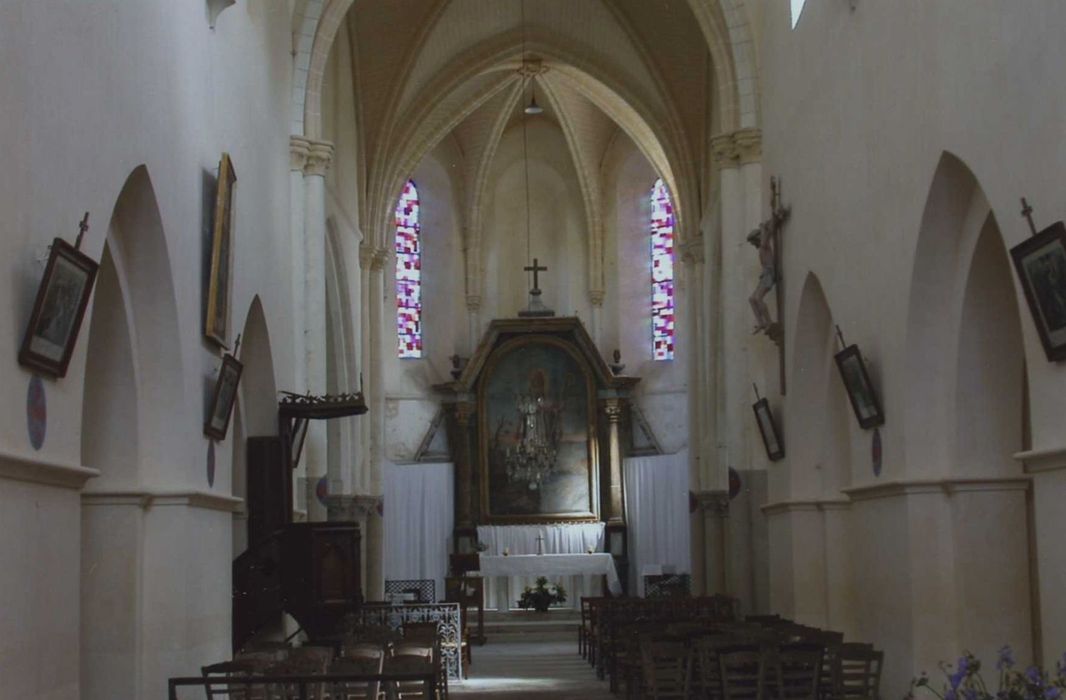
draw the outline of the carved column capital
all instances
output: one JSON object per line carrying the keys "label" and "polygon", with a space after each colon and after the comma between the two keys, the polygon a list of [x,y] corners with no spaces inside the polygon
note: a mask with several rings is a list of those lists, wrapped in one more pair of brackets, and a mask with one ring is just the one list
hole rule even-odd
{"label": "carved column capital", "polygon": [[389,252],[383,248],[378,248],[373,251],[372,257],[370,263],[370,269],[375,272],[380,271],[384,268],[389,256]]}
{"label": "carved column capital", "polygon": [[593,306],[598,307],[602,306],[606,296],[605,290],[599,289],[589,289],[588,292],[590,302]]}
{"label": "carved column capital", "polygon": [[717,168],[731,168],[761,160],[761,131],[756,128],[747,128],[721,134],[711,137],[710,144],[713,159]]}
{"label": "carved column capital", "polygon": [[702,237],[697,237],[687,241],[678,247],[681,256],[681,260],[686,263],[701,264],[704,262],[704,246]]}
{"label": "carved column capital", "polygon": [[729,498],[728,493],[717,491],[704,491],[695,494],[700,510],[707,516],[711,516],[721,518],[726,518],[729,514]]}
{"label": "carved column capital", "polygon": [[359,265],[362,270],[370,270],[372,266],[374,255],[374,248],[368,244],[362,243],[359,246]]}
{"label": "carved column capital", "polygon": [[617,424],[620,422],[623,412],[623,399],[617,398],[607,398],[602,400],[602,408],[610,423]]}
{"label": "carved column capital", "polygon": [[761,131],[756,128],[744,128],[733,133],[734,141],[736,145],[739,161],[741,165],[760,161],[762,157],[761,144]]}
{"label": "carved column capital", "polygon": [[303,172],[306,166],[310,150],[310,141],[304,137],[293,135],[290,138],[290,171],[294,171]]}
{"label": "carved column capital", "polygon": [[738,154],[732,133],[725,133],[711,137],[710,144],[713,159],[716,167],[721,168],[735,167],[738,160]]}
{"label": "carved column capital", "polygon": [[332,143],[324,141],[308,141],[309,146],[308,150],[308,154],[304,170],[305,175],[325,177],[325,174],[332,162],[334,151],[334,147]]}
{"label": "carved column capital", "polygon": [[457,422],[464,428],[468,427],[472,419],[476,412],[476,403],[468,401],[461,401],[453,404],[453,410],[455,414]]}

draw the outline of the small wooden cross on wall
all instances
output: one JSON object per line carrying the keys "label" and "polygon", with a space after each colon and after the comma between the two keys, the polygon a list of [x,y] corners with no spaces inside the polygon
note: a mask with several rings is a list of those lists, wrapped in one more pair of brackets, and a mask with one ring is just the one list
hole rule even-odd
{"label": "small wooden cross on wall", "polygon": [[536,539],[537,545],[537,555],[544,555],[544,546],[543,548],[544,539],[543,535],[538,535]]}

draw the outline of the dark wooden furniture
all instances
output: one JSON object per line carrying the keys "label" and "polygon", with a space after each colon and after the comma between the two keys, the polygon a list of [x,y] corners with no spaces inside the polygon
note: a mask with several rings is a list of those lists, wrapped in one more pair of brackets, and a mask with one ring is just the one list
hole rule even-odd
{"label": "dark wooden furniture", "polygon": [[[471,609],[476,610],[476,630],[468,636],[469,641],[482,645],[486,642],[484,630],[484,579],[480,577],[453,576],[445,578],[445,601],[459,603],[462,611],[462,623],[465,629],[469,629],[471,617],[470,613]],[[466,652],[469,656],[469,648]]]}

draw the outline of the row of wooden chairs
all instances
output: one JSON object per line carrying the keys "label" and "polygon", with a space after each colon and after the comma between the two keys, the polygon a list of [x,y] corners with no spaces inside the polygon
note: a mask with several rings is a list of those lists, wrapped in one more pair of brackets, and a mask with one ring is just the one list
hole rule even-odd
{"label": "row of wooden chairs", "polygon": [[784,620],[757,622],[707,622],[696,620],[666,623],[643,618],[617,628],[611,663],[607,664],[611,677],[612,692],[624,691],[625,696],[668,700],[696,698],[719,700],[877,700],[883,655],[867,644],[844,643],[842,634],[794,624]]}
{"label": "row of wooden chairs", "polygon": [[[309,697],[313,700],[385,700],[428,699],[437,695],[423,683],[410,681],[331,681],[329,675],[376,675],[435,674],[441,697],[448,698],[448,678],[443,664],[436,622],[406,624],[402,634],[383,626],[367,626],[351,630],[337,650],[334,646],[307,646],[291,648],[270,644],[263,648],[240,652],[230,661],[201,668],[203,676],[227,679],[237,676],[323,676],[322,682],[315,684]],[[278,700],[298,697],[296,684],[277,683],[249,686],[221,682],[216,686],[206,686],[208,700],[218,696],[242,700]]]}
{"label": "row of wooden chairs", "polygon": [[608,673],[614,662],[613,656],[617,647],[617,632],[620,627],[633,621],[646,619],[658,622],[697,620],[705,622],[734,620],[738,613],[738,602],[733,598],[721,595],[694,597],[675,597],[660,599],[650,599],[619,597],[582,597],[581,602],[581,620],[577,631],[579,653],[597,670],[597,674],[601,679]]}

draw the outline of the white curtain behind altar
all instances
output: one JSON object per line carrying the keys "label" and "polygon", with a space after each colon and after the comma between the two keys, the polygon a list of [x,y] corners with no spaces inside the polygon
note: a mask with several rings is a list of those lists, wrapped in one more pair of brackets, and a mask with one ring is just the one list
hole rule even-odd
{"label": "white curtain behind altar", "polygon": [[644,595],[642,573],[660,567],[673,567],[675,573],[689,573],[691,569],[689,506],[689,466],[687,449],[675,454],[628,458],[624,460],[626,508],[628,529],[629,567],[629,590],[640,596]]}
{"label": "white curtain behind altar", "polygon": [[[478,540],[487,546],[485,553],[491,555],[502,555],[505,547],[511,555],[537,554],[537,537],[543,537],[543,550],[544,554],[569,553],[586,553],[591,546],[597,552],[604,552],[604,523],[590,523],[498,526],[477,526]],[[495,577],[486,580],[486,607],[502,610],[517,607],[517,601],[525,587],[534,585],[536,578],[524,577]],[[567,592],[567,607],[580,608],[580,596],[602,595],[602,582],[598,576],[571,576],[552,583],[561,583]]]}
{"label": "white curtain behind altar", "polygon": [[383,564],[385,580],[406,579],[435,579],[437,599],[444,599],[444,578],[447,572],[454,520],[454,469],[451,463],[402,465],[386,464],[384,471],[384,543]]}

